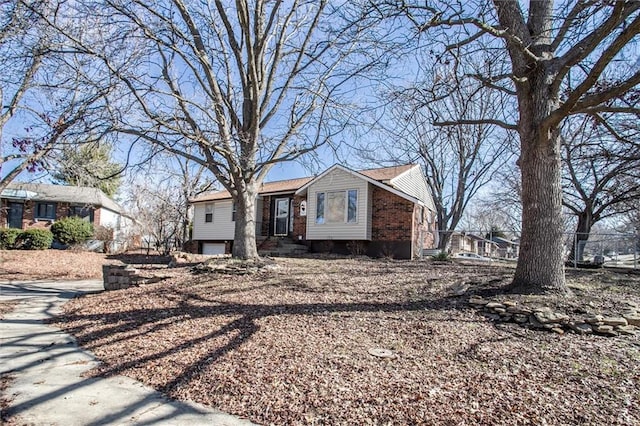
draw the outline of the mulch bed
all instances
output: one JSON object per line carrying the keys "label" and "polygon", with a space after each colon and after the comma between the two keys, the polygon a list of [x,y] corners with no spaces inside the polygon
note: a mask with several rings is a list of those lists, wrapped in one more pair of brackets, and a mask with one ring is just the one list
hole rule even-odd
{"label": "mulch bed", "polygon": [[[488,297],[502,292],[514,270],[490,265],[464,265],[360,259],[278,259],[275,266],[247,276],[212,273],[192,274],[192,267],[177,268],[160,282],[75,299],[65,305],[65,314],[52,321],[78,338],[79,343],[104,361],[92,375],[126,374],[176,398],[193,400],[265,424],[640,424],[640,340],[638,336],[613,337],[561,335],[522,328],[512,324],[491,323],[466,303],[472,293]],[[517,300],[525,303],[543,303],[557,309],[612,313],[623,300],[640,301],[640,276],[599,271],[574,272],[569,278],[575,296],[568,298],[523,296]],[[452,296],[452,287],[469,286],[466,295]]]}

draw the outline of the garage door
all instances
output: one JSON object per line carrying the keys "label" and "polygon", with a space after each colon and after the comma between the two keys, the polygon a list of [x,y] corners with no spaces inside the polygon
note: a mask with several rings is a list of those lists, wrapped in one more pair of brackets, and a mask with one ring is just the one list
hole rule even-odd
{"label": "garage door", "polygon": [[223,243],[203,243],[202,248],[202,254],[209,255],[216,255],[225,254],[225,244]]}

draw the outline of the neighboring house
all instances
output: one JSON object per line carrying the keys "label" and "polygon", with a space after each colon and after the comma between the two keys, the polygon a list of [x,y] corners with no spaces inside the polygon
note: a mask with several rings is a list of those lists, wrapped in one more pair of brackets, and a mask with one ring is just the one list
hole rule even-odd
{"label": "neighboring house", "polygon": [[475,234],[464,232],[454,232],[451,237],[450,248],[451,246],[451,254],[464,253],[474,253],[486,257],[494,257],[498,256],[498,244],[495,242]]}
{"label": "neighboring house", "polygon": [[0,193],[0,227],[6,227],[24,229],[35,228],[47,228],[55,221],[65,217],[76,216],[88,221],[96,227],[101,226],[113,231],[113,240],[120,243],[131,237],[134,220],[125,213],[121,206],[104,194],[101,190],[94,188],[44,184],[18,183],[10,183],[7,188]]}
{"label": "neighboring house", "polygon": [[[355,171],[340,165],[334,165],[318,176],[267,183],[262,184],[256,204],[256,235],[260,241],[266,238],[289,238],[317,252],[328,251],[340,253],[352,253],[357,252],[374,256],[392,256],[396,258],[411,258],[420,256],[423,248],[433,248],[437,242],[437,224],[434,204],[423,173],[419,165],[408,165],[359,171]],[[194,208],[193,239],[197,244],[199,253],[210,254],[230,253],[234,237],[235,208],[230,195],[226,190],[198,197],[192,201]]]}
{"label": "neighboring house", "polygon": [[497,252],[499,257],[510,259],[517,258],[519,255],[519,243],[500,237],[493,236],[491,240],[497,244]]}

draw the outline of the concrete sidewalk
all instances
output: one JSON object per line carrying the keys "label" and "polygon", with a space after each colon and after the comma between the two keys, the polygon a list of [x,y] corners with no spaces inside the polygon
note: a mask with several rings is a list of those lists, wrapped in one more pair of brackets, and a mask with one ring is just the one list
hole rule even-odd
{"label": "concrete sidewalk", "polygon": [[8,412],[18,417],[18,424],[41,425],[107,425],[122,424],[145,425],[153,424],[170,425],[251,425],[252,423],[198,404],[174,401],[130,378],[119,376],[104,379],[83,378],[82,374],[97,365],[98,361],[89,353],[78,348],[73,337],[53,327],[43,324],[43,320],[60,313],[60,306],[67,300],[83,292],[102,291],[102,281],[66,281],[62,282],[0,282],[0,301],[20,299],[21,303],[15,310],[0,321],[0,375],[13,378],[4,395],[11,400]]}

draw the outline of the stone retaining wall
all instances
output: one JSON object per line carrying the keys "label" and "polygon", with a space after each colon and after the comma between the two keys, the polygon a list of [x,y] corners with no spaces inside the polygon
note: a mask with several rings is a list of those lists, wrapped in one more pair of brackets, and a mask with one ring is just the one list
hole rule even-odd
{"label": "stone retaining wall", "polygon": [[470,305],[481,311],[483,315],[493,321],[502,322],[513,322],[525,327],[550,331],[562,334],[567,330],[579,334],[588,334],[593,333],[605,336],[616,336],[620,334],[633,335],[638,332],[640,325],[640,307],[632,302],[628,302],[620,314],[615,316],[605,316],[597,314],[573,318],[566,314],[555,312],[547,307],[540,307],[536,308],[520,305],[513,301],[504,300],[500,301],[490,300],[477,296],[472,296],[469,300]]}
{"label": "stone retaining wall", "polygon": [[136,269],[130,265],[103,265],[103,281],[105,290],[115,290],[128,288],[133,285],[137,285],[139,280]]}

